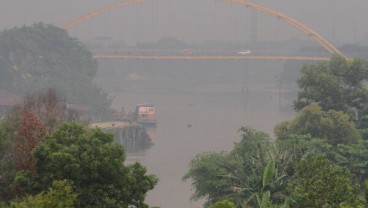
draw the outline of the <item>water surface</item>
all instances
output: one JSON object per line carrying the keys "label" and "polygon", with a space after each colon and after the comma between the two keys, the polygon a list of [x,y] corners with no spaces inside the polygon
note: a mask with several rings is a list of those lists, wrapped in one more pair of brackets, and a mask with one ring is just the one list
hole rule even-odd
{"label": "water surface", "polygon": [[183,182],[182,178],[188,170],[190,161],[198,154],[211,151],[230,151],[234,143],[240,141],[239,128],[243,126],[249,126],[273,135],[273,129],[276,124],[286,119],[292,118],[290,102],[282,96],[283,92],[278,86],[277,75],[281,72],[283,63],[277,62],[265,62],[215,61],[211,62],[189,61],[143,61],[109,60],[100,62],[100,70],[95,82],[115,96],[112,108],[119,110],[123,105],[126,110],[134,110],[135,105],[141,103],[150,103],[156,106],[158,125],[153,139],[154,146],[143,152],[128,155],[127,162],[139,161],[146,166],[149,173],[156,174],[160,180],[156,187],[147,194],[146,202],[151,206],[157,206],[163,208],[184,208],[199,207],[204,201],[193,202],[189,199],[192,193],[190,181]]}

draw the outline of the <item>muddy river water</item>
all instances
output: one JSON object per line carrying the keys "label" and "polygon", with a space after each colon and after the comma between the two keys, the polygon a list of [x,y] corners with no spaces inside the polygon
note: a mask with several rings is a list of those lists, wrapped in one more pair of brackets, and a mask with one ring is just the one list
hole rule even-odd
{"label": "muddy river water", "polygon": [[[240,141],[239,128],[243,126],[249,126],[273,135],[273,129],[276,124],[284,120],[292,118],[294,114],[290,106],[290,100],[284,98],[275,78],[282,69],[281,63],[231,63],[211,63],[207,64],[199,63],[164,63],[135,61],[116,61],[112,63],[106,61],[99,64],[104,69],[99,71],[96,80],[99,85],[114,96],[112,107],[119,110],[123,105],[126,110],[134,110],[135,105],[141,103],[150,103],[156,106],[158,123],[153,140],[154,145],[149,149],[143,152],[128,154],[127,162],[140,162],[146,166],[149,173],[153,173],[159,177],[159,182],[153,190],[149,192],[146,201],[149,205],[164,208],[184,208],[201,207],[202,201],[193,202],[189,199],[192,193],[190,180],[183,182],[182,178],[188,170],[190,161],[198,154],[211,151],[230,151],[235,143]],[[236,65],[232,68],[226,69],[226,65]],[[189,70],[183,72],[183,68]],[[272,68],[274,64],[278,67]]]}

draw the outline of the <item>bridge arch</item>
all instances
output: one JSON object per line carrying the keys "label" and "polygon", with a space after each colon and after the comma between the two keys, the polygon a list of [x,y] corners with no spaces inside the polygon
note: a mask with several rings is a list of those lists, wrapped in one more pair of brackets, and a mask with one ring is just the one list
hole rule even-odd
{"label": "bridge arch", "polygon": [[[326,39],[316,32],[306,26],[300,22],[282,13],[268,8],[262,5],[250,2],[247,0],[221,0],[227,3],[241,5],[255,9],[260,12],[269,15],[273,16],[281,20],[300,31],[304,33],[309,37],[313,39],[320,45],[324,48],[331,53],[341,56],[347,59],[349,58],[339,50]],[[67,30],[91,18],[100,14],[108,12],[114,9],[121,8],[130,5],[135,4],[142,3],[146,0],[124,0],[122,2],[105,7],[101,9],[96,10],[80,17],[70,22],[63,27],[66,31]]]}
{"label": "bridge arch", "polygon": [[80,17],[74,20],[63,26],[64,30],[67,30],[73,27],[74,27],[80,23],[86,21],[91,18],[100,14],[108,12],[115,9],[124,7],[130,5],[135,4],[142,3],[146,0],[124,0],[124,1],[96,10]]}

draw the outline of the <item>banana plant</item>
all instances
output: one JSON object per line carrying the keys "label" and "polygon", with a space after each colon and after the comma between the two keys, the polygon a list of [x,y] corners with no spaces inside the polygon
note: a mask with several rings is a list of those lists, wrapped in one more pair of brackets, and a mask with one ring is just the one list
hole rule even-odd
{"label": "banana plant", "polygon": [[257,208],[289,208],[290,199],[286,199],[283,205],[274,205],[271,200],[271,196],[270,185],[272,184],[273,176],[274,178],[276,164],[274,160],[270,160],[267,164],[264,170],[262,180],[262,189],[260,193],[253,194],[257,202],[256,204]]}

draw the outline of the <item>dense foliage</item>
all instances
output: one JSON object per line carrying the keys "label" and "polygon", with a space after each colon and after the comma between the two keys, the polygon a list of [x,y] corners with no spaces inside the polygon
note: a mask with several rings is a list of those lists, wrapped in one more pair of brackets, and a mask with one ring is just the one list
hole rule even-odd
{"label": "dense foliage", "polygon": [[40,141],[42,141],[46,133],[46,130],[39,117],[35,115],[30,111],[18,109],[14,109],[9,112],[5,119],[1,124],[3,133],[0,136],[0,142],[2,145],[2,152],[0,160],[0,184],[2,188],[0,190],[0,199],[7,201],[25,194],[25,190],[12,183],[15,180],[17,172],[28,171],[33,174],[36,161],[32,154],[33,149],[37,146]]}
{"label": "dense foliage", "polygon": [[[285,190],[287,183],[290,160],[285,155],[278,151],[268,135],[248,127],[241,128],[242,139],[234,148],[230,153],[207,153],[201,154],[192,160],[190,165],[190,169],[183,179],[191,179],[194,191],[193,199],[208,198],[207,206],[223,200],[228,199],[239,206],[244,206],[249,205],[256,206],[265,191],[268,191],[273,202],[278,203],[284,203],[285,197]],[[266,168],[270,162],[276,167],[273,171],[267,172]],[[263,177],[268,179],[262,184]],[[265,169],[268,175],[264,177]]]}
{"label": "dense foliage", "polygon": [[[242,128],[243,134],[241,142],[235,145],[234,149],[228,153],[202,153],[192,160],[189,171],[183,179],[191,179],[194,190],[193,199],[207,198],[206,206],[229,206],[227,200],[241,207],[246,205],[250,207],[278,207],[364,207],[365,203],[363,198],[364,188],[364,182],[367,178],[368,165],[366,161],[368,149],[364,140],[354,144],[340,144],[335,146],[322,139],[313,139],[308,135],[291,135],[286,139],[273,143],[266,134],[247,128]],[[307,203],[315,203],[314,206]]]}
{"label": "dense foliage", "polygon": [[321,106],[323,111],[334,110],[344,112],[351,116],[351,118],[357,121],[364,120],[368,112],[368,88],[365,84],[368,80],[368,63],[359,59],[348,60],[342,57],[334,57],[328,62],[324,62],[319,64],[309,65],[305,66],[302,70],[302,75],[298,82],[300,89],[297,100],[294,102],[294,106],[297,111],[312,103],[316,103]]}
{"label": "dense foliage", "polygon": [[70,102],[78,104],[83,104],[91,106],[93,113],[103,114],[110,105],[111,101],[107,94],[97,87],[92,82],[97,70],[97,63],[93,58],[91,53],[77,40],[68,36],[67,32],[63,29],[41,23],[38,23],[31,26],[24,26],[3,31],[0,34],[0,89],[3,89],[21,94],[31,91],[35,91],[41,88],[45,88],[52,87],[58,89],[62,94],[66,95],[66,99]]}
{"label": "dense foliage", "polygon": [[359,132],[355,129],[354,124],[350,119],[349,116],[340,111],[331,110],[323,111],[321,107],[315,103],[312,103],[301,110],[295,118],[291,121],[285,121],[275,126],[275,132],[277,139],[286,139],[291,134],[295,134],[304,135],[308,134],[315,138],[325,139],[332,145],[353,143],[358,141],[360,138]]}
{"label": "dense foliage", "polygon": [[194,190],[193,199],[206,198],[207,202],[204,206],[215,207],[230,207],[275,208],[301,207],[358,208],[367,207],[368,191],[368,151],[367,130],[364,123],[368,108],[368,90],[366,83],[368,76],[368,65],[360,60],[349,60],[339,57],[333,57],[330,62],[306,66],[302,69],[302,76],[298,83],[301,89],[298,98],[294,104],[298,114],[293,120],[282,122],[275,127],[276,141],[272,140],[267,134],[248,128],[241,128],[242,138],[230,152],[212,153],[204,153],[199,155],[191,161],[189,170],[183,179],[191,179]]}
{"label": "dense foliage", "polygon": [[24,103],[9,110],[4,117],[1,123],[0,134],[0,175],[1,173],[0,182],[2,189],[0,189],[0,197],[7,201],[14,199],[12,198],[20,197],[28,192],[17,185],[10,183],[16,179],[18,173],[22,171],[27,171],[33,174],[36,160],[32,153],[33,149],[42,141],[47,133],[52,133],[58,124],[68,121],[73,120],[75,113],[65,108],[65,103],[53,89],[47,89],[30,95],[24,99]]}
{"label": "dense foliage", "polygon": [[115,143],[112,135],[104,133],[98,129],[94,129],[90,131],[85,130],[83,126],[71,123],[63,125],[53,134],[45,138],[45,142],[35,148],[34,154],[37,159],[36,170],[39,176],[34,179],[35,186],[40,186],[42,190],[51,185],[52,181],[66,179],[73,182],[77,195],[77,207],[100,207],[104,206],[113,207],[125,207],[129,205],[134,205],[138,207],[148,207],[144,203],[145,194],[154,187],[157,181],[156,177],[152,175],[146,175],[146,169],[138,163],[126,166],[124,165],[125,155],[123,147]]}
{"label": "dense foliage", "polygon": [[364,184],[368,177],[368,141],[362,140],[356,143],[352,144],[339,144],[336,146],[331,145],[325,140],[317,138],[311,138],[310,135],[290,135],[287,139],[283,140],[277,142],[280,151],[287,152],[292,152],[293,160],[297,162],[301,160],[304,156],[319,154],[324,154],[332,163],[348,169],[351,173],[354,181],[360,183],[362,188],[364,188]]}
{"label": "dense foliage", "polygon": [[225,200],[217,202],[213,205],[208,207],[211,208],[236,208],[235,204],[232,202],[228,200]]}
{"label": "dense foliage", "polygon": [[337,208],[344,204],[353,206],[362,205],[362,203],[359,199],[359,187],[352,183],[350,172],[346,169],[330,163],[326,157],[322,155],[312,156],[310,155],[299,163],[295,177],[296,179],[296,185],[293,189],[293,198],[296,202],[292,206],[296,208],[317,207],[326,207]]}
{"label": "dense foliage", "polygon": [[30,195],[21,199],[13,201],[10,206],[4,206],[4,208],[9,208],[7,207],[16,208],[48,208],[52,207],[69,208],[73,208],[77,197],[77,194],[73,192],[72,184],[67,181],[54,181],[52,187],[47,190],[40,193],[34,196]]}
{"label": "dense foliage", "polygon": [[[14,135],[12,130],[5,128],[1,128],[0,133],[5,132],[0,139],[4,145],[0,166],[0,180],[1,184],[0,200],[4,202],[12,202],[14,206],[21,207],[25,204],[33,203],[48,204],[48,197],[54,197],[43,193],[49,190],[49,194],[54,195],[51,188],[58,181],[68,181],[72,186],[72,192],[63,188],[61,195],[65,194],[75,196],[72,207],[127,207],[132,204],[138,207],[149,207],[144,202],[146,193],[154,187],[158,179],[153,175],[147,174],[146,168],[138,163],[125,165],[125,152],[123,146],[115,142],[112,134],[105,133],[100,129],[88,129],[83,125],[75,123],[65,123],[58,127],[54,132],[44,137],[37,132],[44,132],[44,126],[39,126],[39,120],[32,125],[22,121],[14,126],[14,132],[21,132],[26,128],[25,134],[21,133],[19,137],[25,143],[20,147],[27,146],[28,149],[20,148]],[[25,112],[26,122],[30,118],[34,120],[31,113]],[[51,203],[62,203],[57,200]],[[12,138],[16,140],[13,143]]]}

